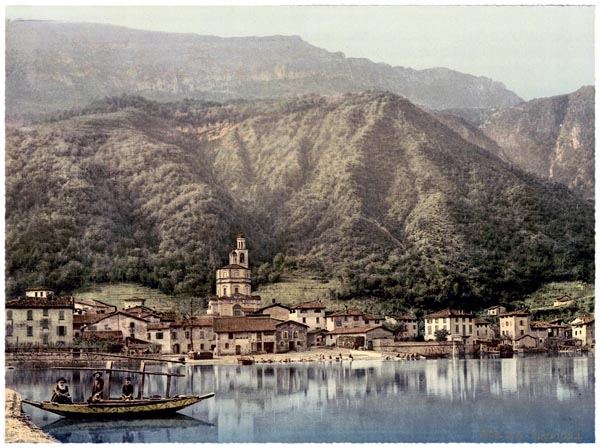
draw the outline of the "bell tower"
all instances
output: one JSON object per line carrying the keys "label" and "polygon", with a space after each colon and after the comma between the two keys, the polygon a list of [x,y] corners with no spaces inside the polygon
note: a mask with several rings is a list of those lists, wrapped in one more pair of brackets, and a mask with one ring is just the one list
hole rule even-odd
{"label": "bell tower", "polygon": [[236,243],[236,248],[230,252],[230,264],[237,264],[247,269],[249,268],[248,251],[246,248],[246,244],[244,235],[240,234],[237,238]]}

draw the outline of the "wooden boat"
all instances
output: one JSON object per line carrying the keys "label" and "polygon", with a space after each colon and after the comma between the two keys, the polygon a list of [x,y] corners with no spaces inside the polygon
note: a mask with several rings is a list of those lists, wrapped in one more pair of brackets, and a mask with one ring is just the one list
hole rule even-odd
{"label": "wooden boat", "polygon": [[239,357],[237,360],[239,364],[246,365],[253,365],[255,362],[254,358],[250,357]]}
{"label": "wooden boat", "polygon": [[[181,361],[167,361],[151,358],[110,355],[111,356],[133,359],[142,359],[139,371],[125,368],[113,368],[112,361],[106,361],[106,368],[76,367],[54,367],[54,369],[67,370],[105,370],[104,396],[109,396],[110,386],[110,373],[115,372],[124,372],[142,375],[138,387],[138,398],[131,400],[113,399],[109,398],[89,403],[85,402],[65,404],[47,401],[38,401],[22,399],[23,403],[63,416],[76,419],[105,418],[135,418],[154,417],[173,413],[179,410],[214,396],[214,393],[187,396],[181,395],[170,397],[169,392],[172,377],[183,377],[184,375],[173,373],[154,372],[145,370],[145,361],[149,360],[157,362],[179,363],[185,364]],[[144,379],[146,375],[158,375],[167,376],[166,389],[164,397],[158,396],[143,397]]]}
{"label": "wooden boat", "polygon": [[179,396],[167,398],[146,398],[127,401],[115,399],[109,399],[94,403],[82,403],[64,404],[46,401],[39,402],[23,399],[22,402],[41,409],[47,411],[70,418],[131,418],[129,417],[142,418],[148,416],[154,416],[172,413],[206,399],[213,397],[215,393],[211,393],[199,396]]}

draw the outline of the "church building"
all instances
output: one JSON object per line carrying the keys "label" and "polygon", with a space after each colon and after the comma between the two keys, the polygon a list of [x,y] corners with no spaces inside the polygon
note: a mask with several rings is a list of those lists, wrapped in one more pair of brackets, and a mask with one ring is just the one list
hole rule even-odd
{"label": "church building", "polygon": [[241,234],[237,237],[235,249],[229,253],[229,264],[218,269],[216,273],[216,295],[209,298],[207,314],[217,316],[244,316],[253,312],[260,308],[261,300],[260,296],[251,296],[251,271],[249,268],[249,257],[244,235]]}

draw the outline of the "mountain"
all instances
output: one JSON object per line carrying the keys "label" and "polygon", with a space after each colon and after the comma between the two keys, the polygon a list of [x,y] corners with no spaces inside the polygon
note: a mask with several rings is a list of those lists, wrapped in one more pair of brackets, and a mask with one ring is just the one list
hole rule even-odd
{"label": "mountain", "polygon": [[6,270],[8,295],[36,282],[67,290],[88,282],[135,281],[170,292],[204,294],[213,287],[214,271],[224,260],[236,233],[244,231],[249,242],[254,275],[274,269],[339,280],[341,287],[330,294],[339,298],[359,296],[384,299],[397,305],[481,307],[499,300],[506,303],[550,280],[582,280],[590,282],[594,277],[594,218],[592,206],[560,185],[547,183],[503,162],[491,152],[465,140],[437,118],[394,94],[373,92],[332,97],[309,96],[290,100],[214,104],[192,101],[157,103],[137,97],[113,98],[42,124],[6,128]]}
{"label": "mountain", "polygon": [[477,116],[474,111],[461,112],[451,111],[473,121],[485,134],[498,145],[485,146],[506,160],[525,170],[555,182],[563,184],[587,199],[593,201],[595,186],[594,177],[595,157],[595,87],[586,86],[570,94],[532,100],[514,107],[490,110]]}
{"label": "mountain", "polygon": [[477,77],[442,68],[419,70],[374,63],[367,59],[347,58],[341,53],[333,53],[313,46],[296,36],[225,38],[209,36],[141,31],[116,26],[38,21],[7,21],[6,26],[6,106],[8,115],[36,114],[81,106],[105,97],[126,94],[138,94],[155,100],[166,101],[190,98],[219,101],[235,99],[278,98],[314,93],[328,95],[369,90],[385,90],[405,96],[412,101],[435,109],[513,106],[523,100],[499,83],[483,77]]}

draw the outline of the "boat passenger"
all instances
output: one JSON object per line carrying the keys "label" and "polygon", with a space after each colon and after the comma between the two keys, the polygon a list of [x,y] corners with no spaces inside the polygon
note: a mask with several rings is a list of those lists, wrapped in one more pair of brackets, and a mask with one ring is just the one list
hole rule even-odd
{"label": "boat passenger", "polygon": [[88,403],[97,402],[103,400],[104,383],[101,372],[94,372],[94,381],[91,395],[88,399]]}
{"label": "boat passenger", "polygon": [[70,395],[68,386],[64,377],[58,379],[57,383],[53,389],[53,392],[51,398],[51,402],[54,402],[64,404],[72,404],[72,399]]}
{"label": "boat passenger", "polygon": [[134,387],[131,383],[131,378],[127,377],[123,386],[122,387],[122,400],[133,400]]}

